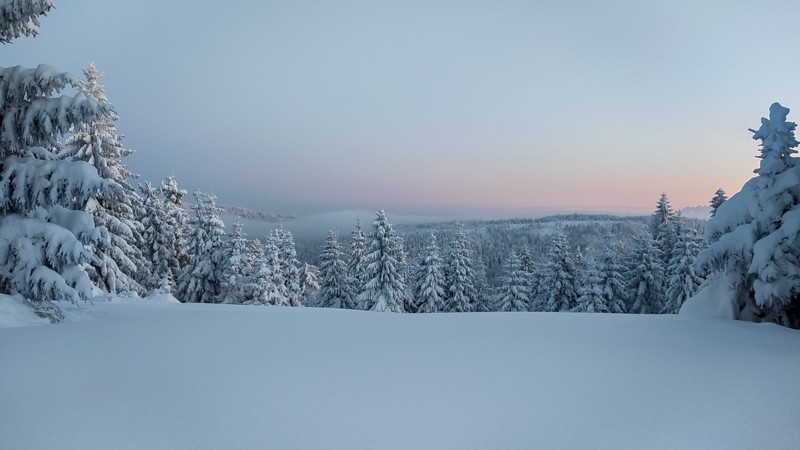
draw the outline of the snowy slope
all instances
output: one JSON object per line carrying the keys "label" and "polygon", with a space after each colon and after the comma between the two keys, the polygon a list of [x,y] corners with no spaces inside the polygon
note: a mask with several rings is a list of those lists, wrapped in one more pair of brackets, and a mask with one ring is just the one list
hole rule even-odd
{"label": "snowy slope", "polygon": [[334,310],[175,304],[143,305],[130,302],[115,304],[101,303],[67,312],[74,322],[59,325],[0,329],[0,448],[161,449],[530,449],[534,448],[653,449],[791,449],[800,443],[800,390],[800,333],[773,325],[669,316],[508,313],[411,315]]}

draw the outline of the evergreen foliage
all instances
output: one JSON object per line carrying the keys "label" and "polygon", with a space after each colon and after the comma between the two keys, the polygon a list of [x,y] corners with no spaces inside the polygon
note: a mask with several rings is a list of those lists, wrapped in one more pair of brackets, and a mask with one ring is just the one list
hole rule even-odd
{"label": "evergreen foliage", "polygon": [[468,244],[467,237],[462,225],[459,224],[450,245],[447,261],[445,268],[446,290],[447,297],[446,302],[446,312],[471,312],[477,310],[478,294],[475,284],[475,276],[471,254]]}
{"label": "evergreen foliage", "polygon": [[190,223],[190,232],[188,240],[189,256],[189,261],[182,269],[178,282],[177,298],[183,302],[200,303],[214,303],[218,301],[222,282],[222,268],[224,225],[220,218],[214,195],[196,191],[194,195],[196,203],[193,207],[194,215]]}
{"label": "evergreen foliage", "polygon": [[443,267],[439,248],[437,244],[435,235],[431,233],[428,245],[418,264],[414,295],[417,307],[415,312],[426,313],[433,313],[445,310],[445,281],[443,271]]}
{"label": "evergreen foliage", "polygon": [[529,294],[528,278],[521,261],[518,255],[513,250],[507,261],[505,268],[505,274],[498,303],[498,310],[506,312],[517,311],[527,311],[529,308]]}
{"label": "evergreen foliage", "polygon": [[665,273],[661,260],[660,251],[651,233],[645,229],[640,236],[638,248],[633,256],[633,267],[629,273],[629,278],[627,283],[629,292],[628,296],[631,303],[628,309],[628,313],[643,314],[655,314],[662,310],[664,303],[664,295]]}
{"label": "evergreen foliage", "polygon": [[364,258],[364,270],[362,274],[362,286],[358,299],[362,309],[383,312],[404,312],[406,299],[405,288],[405,283],[400,273],[398,240],[384,210],[379,210],[373,224],[373,229],[367,244],[367,251]]}
{"label": "evergreen foliage", "polygon": [[356,305],[353,293],[350,290],[350,285],[347,274],[347,268],[344,263],[343,256],[338,240],[338,233],[330,229],[325,246],[320,258],[320,276],[319,303],[320,307],[334,308],[355,309]]}

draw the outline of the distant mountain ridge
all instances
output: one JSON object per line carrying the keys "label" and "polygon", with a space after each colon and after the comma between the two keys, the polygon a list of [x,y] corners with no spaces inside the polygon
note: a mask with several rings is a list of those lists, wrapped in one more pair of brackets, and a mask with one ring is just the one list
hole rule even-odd
{"label": "distant mountain ridge", "polygon": [[297,219],[296,215],[279,214],[268,212],[258,211],[242,207],[229,205],[218,205],[218,207],[222,212],[236,217],[272,223],[284,222]]}

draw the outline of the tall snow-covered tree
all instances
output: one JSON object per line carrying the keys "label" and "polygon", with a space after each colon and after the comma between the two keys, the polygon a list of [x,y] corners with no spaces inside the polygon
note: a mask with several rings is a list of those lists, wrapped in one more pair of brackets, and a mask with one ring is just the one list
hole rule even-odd
{"label": "tall snow-covered tree", "polygon": [[761,118],[761,128],[753,131],[753,138],[760,141],[759,167],[755,170],[756,176],[747,182],[740,191],[723,203],[706,226],[705,239],[710,245],[698,255],[698,264],[709,273],[709,279],[703,288],[718,289],[722,285],[726,286],[728,295],[724,300],[732,315],[739,319],[755,321],[770,321],[800,329],[800,168],[794,155],[798,142],[795,138],[796,123],[786,121],[790,110],[775,102],[770,108],[769,118]]}
{"label": "tall snow-covered tree", "polygon": [[[143,292],[140,275],[147,272],[148,260],[144,258],[141,251],[143,226],[139,219],[142,215],[143,201],[127,180],[138,177],[123,166],[122,159],[134,153],[122,145],[122,137],[116,130],[117,115],[112,111],[105,115],[81,125],[68,139],[65,147],[59,151],[59,158],[76,161],[84,161],[94,166],[101,177],[119,186],[118,192],[110,196],[99,194],[95,200],[88,203],[86,209],[93,217],[95,224],[107,228],[111,246],[88,246],[97,257],[98,265],[89,265],[87,269],[94,283],[101,289],[112,294],[131,291]],[[103,74],[96,69],[94,62],[84,69],[84,77],[79,83],[78,90],[87,97],[102,102],[108,102],[103,88],[99,81]]]}
{"label": "tall snow-covered tree", "polygon": [[712,219],[716,214],[717,209],[727,200],[727,194],[724,189],[720,188],[715,192],[714,197],[710,200],[711,212]]}
{"label": "tall snow-covered tree", "polygon": [[361,281],[364,270],[364,259],[366,252],[366,238],[360,220],[357,220],[351,233],[351,239],[349,251],[349,259],[347,265],[348,281],[350,285],[350,290],[356,297],[361,290]]}
{"label": "tall snow-covered tree", "polygon": [[577,272],[563,228],[559,225],[555,232],[548,252],[546,264],[543,271],[542,290],[545,308],[547,312],[569,311],[576,307],[578,298],[578,287],[576,283]]}
{"label": "tall snow-covered tree", "polygon": [[609,307],[604,294],[603,275],[599,269],[599,265],[593,257],[584,258],[584,267],[582,271],[582,281],[578,291],[578,298],[576,307],[572,311],[577,312],[600,313],[605,313],[609,312]]}
{"label": "tall snow-covered tree", "polygon": [[164,201],[166,206],[166,244],[170,250],[170,256],[168,263],[171,279],[177,281],[183,267],[188,263],[189,257],[188,230],[188,214],[182,203],[187,191],[179,188],[176,180],[174,176],[168,176],[160,185],[159,190],[164,197]]}
{"label": "tall snow-covered tree", "polygon": [[362,286],[358,299],[362,309],[383,312],[404,312],[406,299],[405,283],[400,273],[399,262],[398,243],[396,236],[384,210],[379,210],[373,224],[373,229],[369,236],[366,253],[363,261],[364,269],[361,280]]}
{"label": "tall snow-covered tree", "polygon": [[667,197],[666,193],[662,193],[657,203],[657,207],[651,217],[651,230],[655,243],[659,250],[662,266],[668,265],[676,239],[676,214],[671,207]]}
{"label": "tall snow-covered tree", "polygon": [[684,302],[696,292],[703,280],[695,267],[696,258],[700,250],[700,238],[695,228],[683,223],[678,226],[677,238],[671,261],[667,269],[666,298],[661,313],[677,314]]}
{"label": "tall snow-covered tree", "polygon": [[279,251],[273,239],[267,239],[262,248],[262,253],[256,262],[252,273],[244,280],[242,288],[242,304],[256,305],[290,306],[282,274]]}
{"label": "tall snow-covered tree", "polygon": [[177,298],[183,302],[200,303],[217,303],[221,287],[222,273],[224,224],[219,217],[219,209],[216,205],[216,196],[196,191],[194,195],[196,203],[193,207],[194,214],[190,223],[190,233],[188,241],[189,255],[189,261],[182,269],[178,282]]}
{"label": "tall snow-covered tree", "polygon": [[343,259],[343,255],[338,240],[338,233],[330,229],[325,245],[324,249],[320,257],[320,269],[319,267],[320,279],[319,299],[318,303],[320,307],[335,308],[355,309],[356,305],[354,293],[350,290],[350,285],[347,273],[347,268]]}
{"label": "tall snow-covered tree", "polygon": [[226,303],[241,303],[239,296],[239,290],[244,278],[248,272],[247,245],[247,240],[241,222],[237,221],[234,225],[232,232],[223,243],[223,257],[221,263],[220,301]]}
{"label": "tall snow-covered tree", "polygon": [[442,261],[439,248],[437,244],[435,235],[431,233],[428,244],[421,257],[417,269],[417,273],[414,293],[414,297],[417,308],[415,312],[426,313],[433,313],[443,311],[445,307],[445,282]]}
{"label": "tall snow-covered tree", "polygon": [[[56,321],[62,317],[56,306],[48,304],[48,300],[63,299],[74,301],[90,298],[96,289],[84,268],[87,264],[98,264],[97,257],[84,246],[109,247],[110,241],[105,228],[96,226],[84,210],[99,194],[111,197],[120,194],[118,187],[99,176],[96,169],[85,162],[57,160],[54,151],[57,147],[59,137],[87,122],[95,120],[110,113],[112,108],[102,102],[88,98],[81,92],[74,96],[59,95],[65,87],[79,87],[78,80],[45,64],[34,69],[17,67],[0,67],[0,292],[21,295],[29,300],[38,313]],[[0,43],[6,43],[22,35],[35,35],[38,31],[38,18],[53,7],[50,1],[21,0],[0,2]]]}
{"label": "tall snow-covered tree", "polygon": [[278,225],[269,238],[278,250],[278,257],[280,264],[280,272],[289,306],[302,306],[302,284],[300,264],[297,257],[294,240],[291,232]]}
{"label": "tall snow-covered tree", "polygon": [[448,252],[445,268],[445,283],[447,296],[445,306],[447,312],[475,312],[479,300],[477,290],[475,286],[475,276],[471,254],[466,234],[462,225],[459,224],[455,233]]}
{"label": "tall snow-covered tree", "polygon": [[626,272],[624,264],[622,262],[622,249],[619,241],[615,239],[609,229],[604,235],[605,245],[596,262],[600,278],[600,283],[604,302],[608,309],[608,312],[615,313],[627,313],[627,293],[625,277]]}
{"label": "tall snow-covered tree", "polygon": [[160,188],[155,188],[147,181],[139,187],[143,196],[143,213],[141,222],[143,226],[142,235],[142,254],[149,262],[147,273],[143,274],[141,283],[147,291],[158,289],[165,283],[170,286],[174,285],[176,281],[170,269],[170,262],[174,257],[170,242],[172,230],[168,226],[168,218],[167,207],[161,196]]}
{"label": "tall snow-covered tree", "polygon": [[320,288],[318,280],[318,267],[306,262],[304,262],[300,270],[301,280],[301,296],[300,303],[304,305],[313,305]]}
{"label": "tall snow-covered tree", "polygon": [[504,271],[498,304],[498,310],[506,312],[515,311],[528,311],[529,307],[529,292],[528,279],[520,259],[516,252],[512,251],[505,264]]}
{"label": "tall snow-covered tree", "polygon": [[644,230],[639,238],[638,247],[632,258],[632,268],[629,272],[628,287],[630,305],[627,312],[637,314],[654,314],[660,312],[664,304],[664,295],[665,273],[661,260],[660,251],[650,231]]}

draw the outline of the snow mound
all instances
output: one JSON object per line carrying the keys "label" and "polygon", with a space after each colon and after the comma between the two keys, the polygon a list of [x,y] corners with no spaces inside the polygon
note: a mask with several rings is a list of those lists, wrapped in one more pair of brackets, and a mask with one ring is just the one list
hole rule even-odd
{"label": "snow mound", "polygon": [[718,318],[734,320],[738,317],[737,293],[734,287],[735,277],[730,275],[708,280],[702,285],[694,296],[686,300],[680,310],[679,314],[683,316],[702,318]]}
{"label": "snow mound", "polygon": [[35,314],[29,303],[21,295],[10,295],[0,294],[0,328],[21,327],[49,324],[50,321]]}

